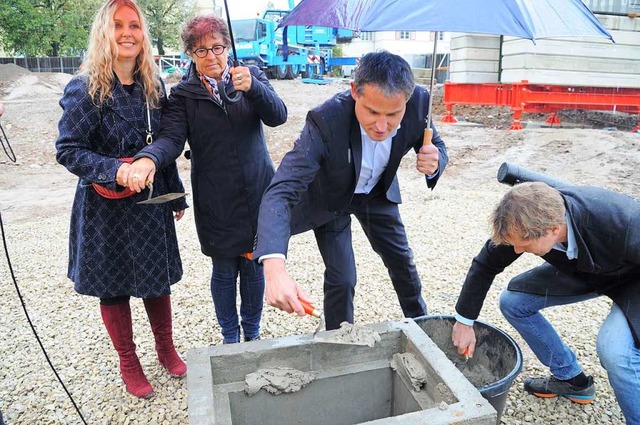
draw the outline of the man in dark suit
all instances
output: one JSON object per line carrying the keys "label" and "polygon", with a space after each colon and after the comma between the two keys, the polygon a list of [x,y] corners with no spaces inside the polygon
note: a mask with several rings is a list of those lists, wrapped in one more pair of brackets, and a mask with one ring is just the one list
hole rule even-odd
{"label": "man in dark suit", "polygon": [[521,335],[541,362],[550,368],[551,376],[526,379],[524,385],[526,391],[539,397],[563,396],[576,403],[587,404],[595,400],[595,387],[592,376],[586,376],[575,355],[540,312],[544,308],[584,301],[604,294],[614,300],[610,312],[600,329],[597,340],[597,352],[628,424],[640,424],[640,202],[627,196],[599,188],[568,186],[551,187],[543,182],[519,184],[508,191],[495,209],[491,218],[492,236],[472,262],[456,306],[457,320],[453,328],[452,338],[460,353],[473,354],[476,342],[473,325],[494,278],[525,252],[542,257],[546,262],[512,279],[500,299],[500,308],[506,319]]}
{"label": "man in dark suit", "polygon": [[423,145],[430,94],[423,88],[415,86],[410,66],[404,59],[388,52],[369,53],[362,58],[349,91],[338,94],[308,113],[305,125],[293,148],[283,159],[262,200],[259,216],[257,239],[254,255],[264,266],[267,303],[284,311],[305,314],[298,297],[306,299],[305,293],[286,271],[285,262],[290,235],[312,228],[325,265],[324,282],[324,309],[327,330],[338,328],[343,320],[353,324],[353,300],[356,282],[356,272],[351,236],[351,214],[358,219],[373,248],[381,257],[388,270],[405,317],[417,317],[427,313],[426,305],[421,294],[421,285],[398,208],[401,199],[396,173],[401,160],[412,148],[417,154],[417,170],[426,175],[427,187],[433,188],[446,166],[448,159],[444,143],[435,130],[432,144]]}

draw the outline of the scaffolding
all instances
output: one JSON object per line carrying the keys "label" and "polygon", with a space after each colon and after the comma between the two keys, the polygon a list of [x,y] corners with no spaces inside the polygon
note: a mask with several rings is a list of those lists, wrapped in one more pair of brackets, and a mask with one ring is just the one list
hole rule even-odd
{"label": "scaffolding", "polygon": [[453,106],[459,104],[509,107],[513,115],[513,120],[509,130],[522,130],[521,118],[523,113],[550,113],[546,121],[549,125],[560,125],[560,120],[556,112],[563,110],[571,109],[608,111],[621,112],[639,115],[639,124],[631,131],[640,133],[640,88],[624,88],[535,84],[530,84],[526,80],[519,83],[459,83],[445,82],[444,87],[444,102],[447,112],[440,122],[447,123],[453,123],[457,122],[453,112]]}

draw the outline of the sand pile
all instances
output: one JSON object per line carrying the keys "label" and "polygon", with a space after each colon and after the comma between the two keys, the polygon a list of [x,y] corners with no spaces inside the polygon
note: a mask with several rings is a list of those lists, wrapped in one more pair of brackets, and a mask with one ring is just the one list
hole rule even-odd
{"label": "sand pile", "polygon": [[66,85],[72,77],[72,75],[63,73],[35,73],[14,64],[5,64],[0,66],[0,92],[2,100],[6,101],[24,98],[60,97],[62,94]]}

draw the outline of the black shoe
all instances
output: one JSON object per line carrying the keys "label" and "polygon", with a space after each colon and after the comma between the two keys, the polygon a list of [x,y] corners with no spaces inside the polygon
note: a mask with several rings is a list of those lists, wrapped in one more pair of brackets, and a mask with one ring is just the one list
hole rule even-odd
{"label": "black shoe", "polygon": [[577,386],[565,381],[559,380],[553,376],[546,377],[532,378],[527,378],[524,383],[524,389],[529,393],[538,397],[547,398],[562,396],[567,398],[573,402],[581,404],[588,404],[594,401],[595,397],[595,387],[592,376],[588,376],[588,381],[586,386]]}
{"label": "black shoe", "polygon": [[252,341],[256,341],[261,339],[260,336],[255,336],[257,337],[245,337],[244,341],[247,342]]}

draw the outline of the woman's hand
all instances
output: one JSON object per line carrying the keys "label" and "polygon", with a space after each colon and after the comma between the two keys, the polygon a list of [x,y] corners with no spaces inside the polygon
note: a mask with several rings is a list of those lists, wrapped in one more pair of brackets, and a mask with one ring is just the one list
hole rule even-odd
{"label": "woman's hand", "polygon": [[116,176],[116,183],[121,186],[126,187],[127,185],[127,181],[129,174],[130,164],[126,162],[123,162],[121,166],[118,169]]}
{"label": "woman's hand", "polygon": [[149,183],[153,183],[156,170],[155,162],[149,158],[143,157],[133,162],[129,167],[126,180],[126,184],[124,185],[139,193],[146,188]]}
{"label": "woman's hand", "polygon": [[246,92],[250,90],[252,82],[252,77],[249,68],[241,66],[230,68],[230,73],[234,86],[235,90]]}

